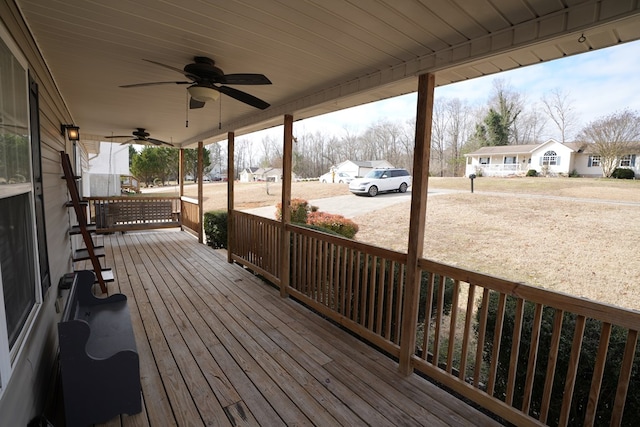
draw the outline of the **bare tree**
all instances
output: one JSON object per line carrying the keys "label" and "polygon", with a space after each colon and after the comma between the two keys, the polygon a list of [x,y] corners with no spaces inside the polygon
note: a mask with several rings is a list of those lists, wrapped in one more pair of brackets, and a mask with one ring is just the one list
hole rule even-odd
{"label": "bare tree", "polygon": [[588,124],[580,133],[579,138],[586,142],[590,142],[594,144],[593,149],[594,154],[600,156],[600,162],[604,177],[610,177],[624,155],[629,155],[633,144],[640,138],[640,117],[636,111],[624,110],[604,117],[596,120]]}
{"label": "bare tree", "polygon": [[447,150],[449,154],[449,163],[451,170],[451,175],[458,176],[464,173],[464,158],[462,155],[462,148],[469,138],[472,132],[471,123],[471,110],[468,104],[458,98],[454,98],[447,103],[447,112],[450,117],[448,131],[448,143]]}
{"label": "bare tree", "polygon": [[445,175],[446,165],[445,150],[446,152],[448,134],[450,123],[449,109],[448,105],[450,101],[446,98],[434,99],[431,141],[431,165],[435,166],[431,172],[442,177]]}
{"label": "bare tree", "polygon": [[518,137],[519,143],[526,144],[530,144],[541,143],[546,126],[547,120],[545,113],[540,107],[538,103],[533,103],[519,116],[518,125]]}
{"label": "bare tree", "polygon": [[571,130],[578,122],[578,117],[573,107],[573,101],[569,93],[557,88],[556,88],[548,94],[543,96],[542,101],[545,113],[554,122],[560,133],[561,137],[561,142],[564,143],[567,139],[568,135]]}

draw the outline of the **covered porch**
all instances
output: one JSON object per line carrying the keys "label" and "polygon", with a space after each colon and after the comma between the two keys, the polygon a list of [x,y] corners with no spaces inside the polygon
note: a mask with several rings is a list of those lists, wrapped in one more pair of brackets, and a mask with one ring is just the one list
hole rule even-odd
{"label": "covered porch", "polygon": [[397,362],[291,299],[280,298],[278,290],[240,266],[228,263],[225,251],[214,250],[199,243],[191,234],[174,229],[104,235],[105,247],[116,276],[115,282],[110,284],[109,293],[120,292],[127,294],[139,353],[142,383],[143,413],[131,417],[124,415],[112,421],[109,425],[332,425],[498,425],[495,421],[415,374],[407,377],[399,373]]}

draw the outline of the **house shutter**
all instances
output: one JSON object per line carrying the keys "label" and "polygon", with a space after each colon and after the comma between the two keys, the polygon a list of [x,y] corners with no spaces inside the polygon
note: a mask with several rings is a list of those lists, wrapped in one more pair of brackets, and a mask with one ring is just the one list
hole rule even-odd
{"label": "house shutter", "polygon": [[543,164],[543,157],[540,157],[539,160],[539,165],[542,166]]}
{"label": "house shutter", "polygon": [[632,156],[631,154],[630,167],[634,167],[635,165],[636,160],[636,156],[634,153]]}
{"label": "house shutter", "polygon": [[592,167],[592,162],[593,156],[589,156],[588,159],[588,167]]}
{"label": "house shutter", "polygon": [[560,165],[561,163],[561,156],[557,156],[556,161],[556,165]]}

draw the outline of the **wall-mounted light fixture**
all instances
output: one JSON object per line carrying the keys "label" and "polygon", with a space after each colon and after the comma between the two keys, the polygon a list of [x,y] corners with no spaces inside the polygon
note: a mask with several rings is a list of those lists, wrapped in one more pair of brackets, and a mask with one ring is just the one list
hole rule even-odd
{"label": "wall-mounted light fixture", "polygon": [[61,133],[64,137],[65,133],[66,133],[67,138],[71,141],[79,141],[80,139],[79,131],[79,127],[72,124],[61,124]]}

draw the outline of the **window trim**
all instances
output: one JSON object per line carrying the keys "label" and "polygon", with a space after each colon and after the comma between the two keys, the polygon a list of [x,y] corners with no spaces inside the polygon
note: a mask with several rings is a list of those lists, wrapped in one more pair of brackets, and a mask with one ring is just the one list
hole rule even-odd
{"label": "window trim", "polygon": [[[629,154],[625,155],[624,155],[620,158],[619,167],[631,167],[631,160],[632,156]],[[622,164],[625,163],[627,164]]]}
{"label": "window trim", "polygon": [[544,166],[557,166],[558,164],[558,156],[556,151],[552,150],[548,150],[542,155],[541,160],[541,165]]}

